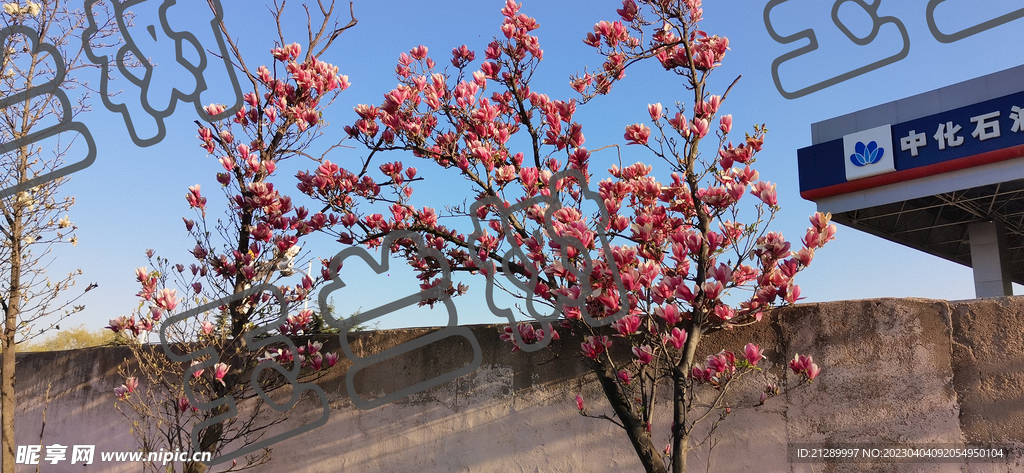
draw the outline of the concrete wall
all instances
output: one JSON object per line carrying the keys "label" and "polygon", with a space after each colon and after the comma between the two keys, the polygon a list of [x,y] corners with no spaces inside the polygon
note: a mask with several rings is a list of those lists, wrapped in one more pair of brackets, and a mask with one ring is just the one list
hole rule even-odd
{"label": "concrete wall", "polygon": [[[812,384],[755,407],[761,382],[751,382],[736,389],[732,413],[721,422],[712,450],[706,446],[691,453],[692,471],[705,471],[710,456],[710,471],[818,472],[849,471],[1024,472],[1024,298],[1001,298],[960,302],[886,299],[801,305],[776,312],[770,320],[748,329],[710,335],[705,344],[707,351],[738,350],[749,340],[761,344],[783,383],[793,384],[796,379],[781,368],[793,352],[813,354],[824,373]],[[319,383],[330,396],[331,416],[326,426],[274,446],[272,462],[253,471],[387,472],[569,472],[642,471],[625,435],[613,423],[578,416],[573,399],[582,392],[591,413],[611,412],[592,376],[580,365],[579,340],[564,339],[551,351],[511,354],[510,345],[497,339],[501,326],[474,326],[483,350],[483,366],[477,372],[410,398],[363,412],[353,406],[344,387],[345,361]],[[115,374],[128,352],[118,349],[85,350],[19,355],[18,375],[19,407],[18,444],[37,443],[47,383],[52,383],[43,444],[96,444],[98,451],[136,450],[127,422],[115,411],[113,389],[124,381]],[[1012,446],[1017,457],[997,463],[963,462],[899,464],[848,464],[788,463],[787,444],[824,442],[910,444],[995,443]],[[467,342],[451,337],[428,347],[430,356],[418,353],[358,373],[356,388],[365,397],[378,396],[465,364],[471,357]],[[364,333],[353,344],[358,354],[376,352],[429,332],[415,329]],[[44,465],[41,471],[140,471],[138,464],[98,464],[74,470],[66,461],[57,466]],[[314,420],[319,415],[310,409],[293,415],[280,431]],[[657,445],[665,445],[668,423],[654,426]]]}

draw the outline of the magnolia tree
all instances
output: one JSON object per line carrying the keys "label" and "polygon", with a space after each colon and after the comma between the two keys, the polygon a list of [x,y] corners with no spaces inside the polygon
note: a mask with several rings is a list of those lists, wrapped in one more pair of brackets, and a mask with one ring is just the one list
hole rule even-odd
{"label": "magnolia tree", "polygon": [[[349,86],[347,77],[338,74],[338,68],[318,59],[342,31],[356,24],[354,16],[346,26],[335,23],[334,4],[317,3],[324,18],[318,27],[310,26],[306,47],[281,41],[272,51],[273,63],[250,70],[222,26],[239,67],[250,80],[251,88],[234,118],[198,126],[200,145],[213,159],[207,158],[225,197],[225,218],[214,221],[208,217],[208,200],[199,184],[188,188],[185,199],[196,215],[182,220],[186,231],[196,240],[189,262],[173,263],[148,251],[151,266],[137,268],[139,306],[135,313],[110,320],[111,331],[130,334],[134,359],[120,369],[126,382],[115,390],[118,410],[129,420],[144,452],[211,452],[214,464],[231,459],[231,469],[254,466],[267,461],[274,438],[266,437],[267,429],[283,420],[303,392],[323,409],[321,420],[326,422],[327,406],[323,391],[298,379],[311,380],[336,363],[339,355],[323,351],[321,343],[297,339],[315,330],[314,311],[304,307],[321,279],[294,269],[304,266],[300,246],[309,234],[337,225],[340,217],[297,207],[275,182],[279,162],[295,156],[303,156],[322,131],[321,111]],[[211,465],[190,458],[180,464],[184,472],[204,471]],[[164,350],[145,344],[159,331]],[[212,117],[225,111],[220,104],[205,108]],[[163,471],[169,466],[154,462],[146,467]],[[284,5],[273,10],[279,26]],[[271,396],[282,391],[284,400]]]}
{"label": "magnolia tree", "polygon": [[[14,472],[16,457],[15,420],[16,406],[16,345],[34,338],[50,330],[59,330],[61,322],[85,308],[78,301],[83,294],[97,286],[92,283],[77,294],[73,294],[76,277],[83,273],[76,269],[61,277],[53,278],[46,272],[53,260],[53,246],[68,243],[76,247],[78,240],[69,213],[75,201],[74,196],[62,195],[62,186],[69,182],[71,170],[86,167],[95,156],[95,145],[87,129],[74,119],[88,110],[89,84],[79,79],[80,72],[91,65],[82,59],[83,45],[74,37],[84,26],[86,13],[63,2],[4,1],[0,17],[0,129],[0,295],[0,311],[3,315],[0,343],[0,415],[2,472]],[[89,47],[100,49],[118,46],[111,34],[112,24],[99,24]]]}
{"label": "magnolia tree", "polygon": [[[760,180],[754,164],[767,130],[759,125],[742,139],[734,139],[732,116],[720,113],[730,89],[714,94],[707,82],[728,51],[728,39],[700,31],[701,0],[624,2],[617,20],[599,22],[583,41],[606,58],[600,70],[570,79],[581,100],[553,100],[529,84],[544,54],[533,32],[539,25],[511,0],[502,9],[501,35],[485,47],[483,62],[466,45],[453,49],[449,67],[434,61],[422,45],[400,55],[396,70],[399,85],[385,94],[383,104],[356,106],[359,119],[345,131],[371,151],[364,160],[352,169],[326,160],[313,172],[299,174],[300,190],[339,212],[341,225],[331,228],[342,243],[377,247],[391,231],[417,231],[446,258],[450,270],[485,275],[491,309],[513,318],[512,310],[496,308],[495,287],[527,300],[523,312],[541,323],[511,325],[503,336],[517,350],[537,350],[566,330],[582,335],[581,359],[595,374],[615,415],[607,418],[622,427],[647,471],[683,471],[701,422],[726,409],[725,396],[730,384],[745,373],[759,371],[762,349],[751,343],[736,353],[724,350],[701,361],[695,355],[707,333],[755,324],[771,309],[800,299],[794,276],[809,265],[816,251],[835,237],[829,214],[815,214],[799,248],[766,228],[779,210],[775,184]],[[577,106],[608,92],[630,66],[641,61],[656,61],[683,80],[677,108],[649,104],[650,123],[624,124],[626,144],[642,147],[667,175],[659,181],[650,165],[611,166],[605,176],[593,176],[581,124],[573,120]],[[412,195],[418,169],[400,160],[381,161],[384,151],[409,151],[419,166],[435,166],[470,183],[474,205],[448,205],[448,214],[473,218],[475,230],[468,234],[441,224],[437,209],[416,204]],[[443,282],[438,261],[420,259],[411,240],[397,239],[392,245],[418,272],[424,290]],[[796,355],[790,366],[803,384],[820,373],[810,356]],[[672,419],[667,432],[652,431],[652,420],[663,413]],[[624,344],[629,359],[612,356],[610,346]],[[461,295],[468,288],[460,285],[441,288],[450,296]],[[759,402],[779,391],[780,386],[768,385]],[[578,410],[588,416],[582,397],[576,398]],[[694,402],[701,388],[712,394]],[[381,202],[390,205],[386,213],[376,212]]]}

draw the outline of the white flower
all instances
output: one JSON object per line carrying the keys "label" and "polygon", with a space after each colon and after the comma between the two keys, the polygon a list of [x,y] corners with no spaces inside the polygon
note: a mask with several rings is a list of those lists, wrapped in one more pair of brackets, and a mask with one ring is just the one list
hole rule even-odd
{"label": "white flower", "polygon": [[71,226],[71,223],[69,219],[69,216],[65,215],[58,223],[58,228],[66,228]]}
{"label": "white flower", "polygon": [[4,10],[8,15],[17,16],[27,14],[31,16],[38,16],[41,11],[41,5],[30,0],[27,2],[25,7],[20,7],[17,2],[13,2],[4,4]]}
{"label": "white flower", "polygon": [[34,209],[35,200],[32,195],[26,192],[22,191],[16,195],[16,204],[25,208],[26,210],[30,211]]}
{"label": "white flower", "polygon": [[279,271],[281,275],[286,277],[294,274],[293,260],[289,259],[289,260],[279,262],[276,266],[275,269]]}

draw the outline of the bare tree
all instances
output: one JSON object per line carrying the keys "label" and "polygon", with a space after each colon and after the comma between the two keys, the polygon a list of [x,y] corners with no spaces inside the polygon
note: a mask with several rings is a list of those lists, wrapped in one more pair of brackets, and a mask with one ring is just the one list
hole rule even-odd
{"label": "bare tree", "polygon": [[[78,244],[68,212],[75,197],[59,195],[60,187],[68,181],[70,170],[84,168],[95,155],[95,147],[87,129],[72,120],[88,108],[89,85],[75,77],[74,71],[92,65],[82,60],[83,47],[78,35],[86,21],[86,12],[70,9],[65,2],[46,1],[7,2],[0,13],[2,68],[0,72],[0,182],[0,305],[5,317],[0,343],[2,350],[2,369],[1,373],[3,473],[13,472],[15,459],[15,345],[58,327],[59,322],[84,308],[75,302],[96,284],[91,284],[78,294],[67,296],[81,270],[75,270],[55,282],[46,275],[51,250],[56,243]],[[107,23],[93,39],[93,47],[103,48],[110,39],[111,25]],[[76,154],[87,154],[86,159],[71,157]],[[70,91],[74,100],[67,99]]]}

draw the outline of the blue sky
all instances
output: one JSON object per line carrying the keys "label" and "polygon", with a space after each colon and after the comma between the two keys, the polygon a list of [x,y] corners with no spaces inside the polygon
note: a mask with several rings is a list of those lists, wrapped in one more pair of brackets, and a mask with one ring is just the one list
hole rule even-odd
{"label": "blue sky", "polygon": [[[883,1],[877,13],[901,19],[907,30],[911,49],[906,59],[796,100],[783,99],[772,82],[771,62],[804,42],[782,45],[772,40],[763,24],[764,2],[705,1],[704,31],[729,38],[731,50],[712,78],[712,92],[720,94],[736,76],[743,75],[719,112],[734,116],[734,135],[764,122],[770,130],[757,166],[762,178],[777,183],[782,211],[772,227],[798,241],[816,207],[798,196],[796,149],[810,145],[811,123],[1023,64],[1024,50],[1018,47],[1023,18],[950,44],[942,44],[932,37],[925,20],[926,0]],[[168,121],[167,139],[153,147],[139,148],[132,143],[119,116],[105,109],[94,97],[93,110],[80,117],[94,135],[99,150],[96,164],[74,175],[64,191],[78,198],[70,217],[78,226],[79,245],[55,247],[51,273],[57,276],[73,268],[82,268],[79,287],[95,281],[100,286],[81,300],[88,308],[68,323],[100,328],[111,318],[128,314],[138,305],[134,268],[146,265],[145,250],[150,247],[173,262],[191,263],[187,250],[192,247],[180,217],[195,218],[183,198],[189,185],[201,184],[209,200],[209,215],[220,215],[225,206],[214,177],[220,166],[199,147],[191,104],[181,104]],[[355,121],[354,105],[376,103],[396,84],[393,73],[398,54],[423,43],[439,64],[447,63],[452,48],[464,44],[477,52],[478,66],[487,43],[500,30],[502,0],[355,2],[358,26],[343,34],[323,60],[336,64],[352,83],[324,115],[331,124],[323,144],[342,138],[342,127]],[[915,297],[953,300],[974,298],[972,270],[843,226],[836,241],[817,253],[813,265],[797,278],[807,302],[887,297]],[[569,75],[586,67],[600,67],[601,58],[580,41],[598,20],[615,20],[620,1],[525,1],[522,12],[537,18],[544,57],[532,89],[565,101],[576,96],[567,84]],[[848,41],[830,20],[831,1],[790,0],[770,17],[778,33],[786,35],[814,27],[820,49],[781,68],[788,89],[805,86],[898,52],[902,41],[895,29],[883,27],[874,43],[859,47]],[[590,149],[623,142],[624,126],[649,120],[646,104],[660,102],[666,105],[692,97],[675,78],[653,63],[628,70],[626,80],[577,112]],[[269,12],[257,2],[225,0],[225,21],[251,66],[268,63],[276,34]],[[378,306],[416,290],[415,282],[405,268],[395,268],[384,277],[353,271],[349,292],[335,295],[341,313]],[[935,15],[942,31],[955,31],[1020,8],[1014,1],[947,0]],[[483,278],[470,278],[470,295],[457,300],[460,324],[501,322],[486,310]],[[424,310],[410,310],[381,319],[380,328],[443,324],[448,316]],[[284,35],[301,42],[306,34],[300,2],[289,2]],[[870,20],[849,1],[839,12],[853,33],[862,37],[871,30]],[[316,168],[311,162],[294,159],[279,170],[278,185],[293,190],[295,170]],[[342,248],[328,239],[315,235],[306,246],[313,256],[329,257]],[[599,177],[617,158],[611,151],[596,152],[591,169]],[[340,164],[357,162],[366,152],[344,148],[333,151],[330,159]],[[428,200],[450,198],[451,188],[446,184],[416,191]],[[650,156],[635,146],[623,148],[622,162],[650,161]]]}

